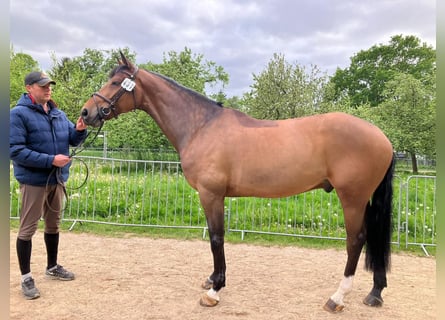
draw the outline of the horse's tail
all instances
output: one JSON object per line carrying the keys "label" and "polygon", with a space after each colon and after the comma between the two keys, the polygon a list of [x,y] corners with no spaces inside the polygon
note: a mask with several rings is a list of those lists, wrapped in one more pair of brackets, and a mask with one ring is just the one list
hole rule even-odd
{"label": "horse's tail", "polygon": [[370,202],[367,204],[365,221],[366,225],[366,251],[365,268],[370,271],[383,270],[387,271],[390,266],[390,250],[392,235],[392,202],[393,188],[392,184],[395,161],[393,154],[392,162],[383,179],[375,191]]}

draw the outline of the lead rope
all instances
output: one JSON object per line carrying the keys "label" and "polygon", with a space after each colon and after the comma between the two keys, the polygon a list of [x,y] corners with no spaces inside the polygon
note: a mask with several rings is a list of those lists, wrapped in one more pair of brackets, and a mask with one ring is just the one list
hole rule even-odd
{"label": "lead rope", "polygon": [[[85,178],[79,186],[75,187],[69,188],[69,190],[77,190],[83,187],[86,183],[89,176],[89,171],[88,167],[86,163],[83,159],[75,157],[77,154],[83,151],[87,147],[83,144],[88,138],[92,132],[90,130],[85,138],[82,143],[81,143],[75,148],[71,151],[70,158],[79,160],[85,167],[86,174]],[[68,200],[67,189],[62,177],[62,168],[54,166],[53,167],[47,178],[46,187],[45,191],[49,191],[48,187],[51,185],[49,183],[52,176],[55,175],[57,183],[57,185],[61,186],[66,200],[65,205],[62,209],[63,212],[68,204]],[[90,144],[96,139],[100,132],[103,126],[104,122],[102,122],[99,128],[92,139],[89,143]],[[57,212],[50,205],[48,201],[47,197],[45,197],[45,202],[48,208],[52,211]]]}

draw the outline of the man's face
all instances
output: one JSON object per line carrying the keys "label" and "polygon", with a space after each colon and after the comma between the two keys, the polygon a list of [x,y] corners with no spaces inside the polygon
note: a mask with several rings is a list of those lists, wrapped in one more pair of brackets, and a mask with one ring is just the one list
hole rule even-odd
{"label": "man's face", "polygon": [[52,91],[51,85],[50,83],[46,84],[48,85],[40,86],[36,83],[35,84],[29,85],[26,86],[27,91],[33,96],[36,102],[43,105],[51,99],[51,95]]}

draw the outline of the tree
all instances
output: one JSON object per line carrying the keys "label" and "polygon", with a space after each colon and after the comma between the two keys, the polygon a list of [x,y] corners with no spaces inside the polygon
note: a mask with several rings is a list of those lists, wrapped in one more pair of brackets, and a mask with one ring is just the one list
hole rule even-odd
{"label": "tree", "polygon": [[379,125],[385,132],[394,145],[395,150],[409,153],[411,157],[413,171],[414,175],[418,173],[417,160],[416,155],[426,155],[431,157],[435,157],[435,135],[436,131],[435,126],[436,115],[435,108],[435,91],[425,86],[422,82],[409,74],[399,73],[394,76],[394,79],[388,82],[383,93],[385,101],[378,106],[376,110],[376,118]]}
{"label": "tree", "polygon": [[30,55],[22,53],[15,53],[11,45],[10,52],[10,108],[14,107],[19,98],[25,91],[24,78],[29,72],[36,71],[40,70],[38,63]]}
{"label": "tree", "polygon": [[330,80],[334,85],[335,94],[330,97],[334,99],[341,99],[348,96],[353,107],[369,103],[371,107],[377,106],[384,101],[384,96],[383,92],[387,82],[393,79],[396,74],[401,73],[411,74],[416,79],[420,80],[427,87],[434,86],[435,80],[428,76],[435,72],[436,64],[436,54],[434,49],[425,43],[421,43],[420,39],[414,36],[394,35],[388,44],[373,45],[369,50],[363,50],[359,52],[351,58],[351,62],[349,67],[344,69],[338,69]]}
{"label": "tree", "polygon": [[261,119],[281,119],[298,117],[311,114],[316,113],[320,106],[323,96],[322,92],[324,87],[327,82],[327,77],[321,73],[317,67],[313,66],[309,73],[302,67],[297,64],[292,65],[286,61],[284,55],[280,54],[274,54],[266,69],[258,75],[253,74],[254,82],[251,86],[252,90],[244,95],[242,105],[246,112],[255,117]]}

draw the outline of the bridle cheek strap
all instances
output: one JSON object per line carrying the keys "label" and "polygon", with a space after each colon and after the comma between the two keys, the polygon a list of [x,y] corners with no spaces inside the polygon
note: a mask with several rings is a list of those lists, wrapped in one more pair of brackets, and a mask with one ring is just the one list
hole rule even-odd
{"label": "bridle cheek strap", "polygon": [[[132,92],[133,94],[134,105],[134,109],[137,109],[136,105],[135,88],[136,84],[134,80],[138,70],[137,66],[134,73],[130,74],[124,71],[121,71],[130,76],[122,81],[121,86],[117,92],[113,96],[111,99],[109,99],[97,92],[93,93],[92,97],[97,109],[100,120],[102,120],[113,112],[115,119],[118,115],[115,109],[115,105],[124,93],[128,92]],[[108,107],[100,107],[96,100],[96,96],[108,103]]]}

